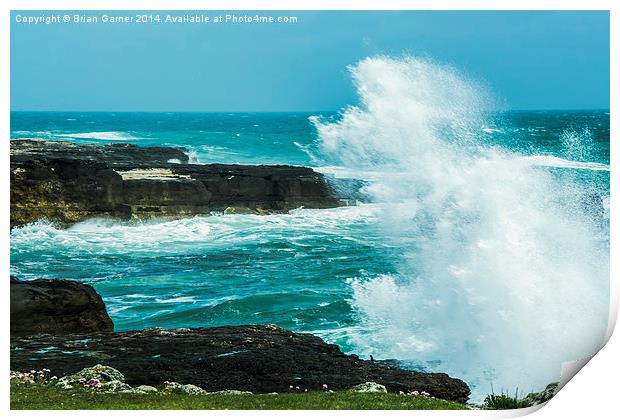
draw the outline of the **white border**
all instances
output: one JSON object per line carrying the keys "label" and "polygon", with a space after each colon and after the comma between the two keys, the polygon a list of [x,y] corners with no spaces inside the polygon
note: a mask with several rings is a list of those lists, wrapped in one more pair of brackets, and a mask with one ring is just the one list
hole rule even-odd
{"label": "white border", "polygon": [[[615,0],[355,0],[213,0],[209,1],[189,0],[107,0],[57,0],[52,3],[48,0],[3,0],[0,6],[3,10],[0,20],[0,48],[3,59],[0,74],[1,97],[0,128],[2,132],[2,150],[0,164],[5,172],[0,184],[2,213],[0,227],[6,235],[1,242],[0,260],[3,278],[7,281],[9,273],[9,187],[8,183],[9,153],[8,140],[10,136],[9,124],[10,78],[9,72],[10,24],[10,10],[349,10],[598,10],[611,10],[611,107],[614,111],[618,109],[618,37],[620,8]],[[513,417],[536,411],[531,418],[580,418],[587,417],[597,419],[614,418],[617,414],[617,381],[620,371],[616,355],[620,353],[620,340],[615,333],[606,345],[577,377],[569,382],[555,398],[539,411],[529,409],[510,412],[489,411],[463,412],[428,411],[405,412],[339,411],[256,411],[204,412],[182,411],[169,412],[155,411],[123,413],[118,414],[162,419],[171,416],[206,416],[222,418],[272,418],[286,418],[292,415],[308,419],[324,415],[375,419],[377,415],[391,417],[458,418],[469,417],[502,418]],[[619,165],[616,135],[619,131],[617,115],[611,112],[611,192],[612,217],[611,222],[611,255],[619,255],[617,212],[620,202],[615,168]],[[94,418],[106,418],[112,413],[102,412],[12,412],[10,416],[29,418],[61,418],[83,416]],[[618,310],[618,279],[620,258],[611,259],[611,306],[608,339],[616,322]],[[4,311],[3,347],[6,353],[1,363],[7,376],[9,368],[9,296],[6,287],[2,297]],[[4,409],[8,411],[9,403],[8,378],[4,378],[0,390]]]}

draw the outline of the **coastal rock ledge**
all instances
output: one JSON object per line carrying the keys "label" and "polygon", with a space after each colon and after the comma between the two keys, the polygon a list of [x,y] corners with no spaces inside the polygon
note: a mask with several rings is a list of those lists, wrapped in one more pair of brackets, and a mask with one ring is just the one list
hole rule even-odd
{"label": "coastal rock ledge", "polygon": [[69,225],[92,217],[137,218],[164,217],[185,217],[218,211],[263,213],[287,211],[298,207],[315,208],[332,208],[342,205],[348,197],[337,197],[338,188],[327,182],[323,175],[307,167],[276,165],[255,165],[190,164],[188,155],[182,149],[170,147],[140,147],[130,144],[111,144],[103,146],[31,139],[12,139],[10,143],[11,163],[10,185],[11,203],[11,228],[43,219]]}
{"label": "coastal rock ledge", "polygon": [[148,329],[136,331],[94,333],[86,335],[40,335],[28,337],[12,337],[11,342],[11,370],[22,371],[45,368],[60,377],[97,364],[111,366],[125,374],[125,382],[130,385],[159,385],[167,381],[194,384],[208,391],[231,389],[256,393],[314,391],[324,390],[323,383],[333,390],[348,389],[361,383],[374,382],[384,385],[389,392],[425,391],[434,397],[465,403],[471,391],[463,381],[439,373],[424,373],[404,370],[342,353],[338,346],[325,343],[322,339],[310,334],[293,333],[273,325],[245,325],[208,328]]}

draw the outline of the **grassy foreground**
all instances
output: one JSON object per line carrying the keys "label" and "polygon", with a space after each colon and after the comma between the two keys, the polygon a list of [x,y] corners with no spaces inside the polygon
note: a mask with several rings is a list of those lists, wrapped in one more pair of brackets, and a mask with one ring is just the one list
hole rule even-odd
{"label": "grassy foreground", "polygon": [[208,395],[198,396],[179,394],[155,393],[149,394],[99,393],[86,389],[78,389],[64,390],[52,385],[23,385],[11,384],[10,408],[14,410],[61,409],[214,409],[276,409],[395,409],[418,410],[444,410],[467,409],[465,405],[448,401],[423,397],[402,396],[395,394],[374,394],[343,391],[332,393],[314,392],[291,394],[267,395]]}

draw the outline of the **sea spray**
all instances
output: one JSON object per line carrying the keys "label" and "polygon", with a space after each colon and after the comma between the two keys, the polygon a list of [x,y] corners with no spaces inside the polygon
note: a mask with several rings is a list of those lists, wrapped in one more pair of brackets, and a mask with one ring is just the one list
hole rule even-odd
{"label": "sea spray", "polygon": [[478,401],[491,390],[538,390],[559,379],[561,363],[593,354],[600,347],[607,326],[609,274],[608,230],[596,218],[601,216],[583,205],[584,191],[569,177],[556,177],[548,167],[537,165],[524,156],[489,144],[485,115],[490,109],[490,96],[481,85],[474,83],[453,68],[418,58],[395,59],[381,57],[365,59],[350,69],[359,97],[360,105],[347,108],[335,122],[312,117],[319,136],[319,147],[326,160],[363,176],[366,172],[375,174],[364,191],[381,207],[377,229],[401,260],[396,272],[372,277],[349,279],[354,292],[351,302],[361,326],[350,339],[357,353],[378,358],[395,358],[435,371],[444,371],[465,379],[472,388],[472,399]]}
{"label": "sea spray", "polygon": [[594,142],[591,131],[587,128],[577,130],[573,128],[566,129],[561,135],[560,138],[565,149],[565,154],[569,159],[579,161],[585,161],[591,158],[593,150],[593,142]]}

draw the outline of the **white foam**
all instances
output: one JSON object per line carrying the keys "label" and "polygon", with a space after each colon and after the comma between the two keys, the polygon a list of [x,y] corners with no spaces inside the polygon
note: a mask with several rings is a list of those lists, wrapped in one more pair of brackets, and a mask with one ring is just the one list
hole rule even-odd
{"label": "white foam", "polygon": [[293,144],[299,149],[307,155],[311,162],[318,162],[319,160],[315,154],[314,154],[309,145],[303,145],[297,141],[293,141]]}
{"label": "white foam", "polygon": [[483,131],[488,134],[498,133],[502,132],[502,130],[497,128],[485,127],[483,127],[482,130]]}
{"label": "white foam", "polygon": [[606,170],[599,164],[573,162],[556,158],[523,156],[496,148],[485,148],[484,118],[489,94],[452,68],[417,58],[394,59],[381,57],[365,59],[350,69],[360,98],[360,106],[344,110],[339,121],[334,122],[313,118],[320,137],[320,148],[338,168],[374,174],[365,192],[380,206],[376,218],[383,235],[383,243],[390,246],[401,261],[398,272],[350,280],[354,293],[351,303],[361,323],[349,339],[360,355],[413,361],[462,378],[472,387],[472,399],[479,401],[491,390],[539,390],[559,378],[561,363],[590,355],[600,347],[607,326],[608,312],[609,261],[608,234],[577,199],[582,193],[580,186],[544,170],[544,166],[575,167],[579,169]]}
{"label": "white foam", "polygon": [[187,154],[189,159],[189,163],[194,164],[196,164],[201,163],[198,156],[198,152],[194,149],[190,148],[188,148],[188,152]]}
{"label": "white foam", "polygon": [[56,133],[55,136],[65,138],[86,139],[90,139],[112,141],[119,141],[138,140],[142,137],[137,137],[125,132],[121,132],[111,131],[109,132],[95,132],[73,133]]}
{"label": "white foam", "polygon": [[342,166],[326,165],[327,166],[313,167],[312,169],[320,173],[333,176],[336,178],[367,180],[367,181],[380,179],[383,176],[384,172],[380,171],[375,171],[367,169],[362,169],[350,168]]}
{"label": "white foam", "polygon": [[539,166],[574,169],[596,171],[605,171],[609,173],[610,169],[609,165],[595,162],[582,162],[569,160],[549,155],[535,155],[533,156],[522,156],[518,158],[531,165]]}
{"label": "white foam", "polygon": [[[366,224],[375,222],[377,209],[376,205],[361,205],[359,206],[320,210],[316,209],[296,209],[287,214],[257,215],[248,214],[200,216],[184,219],[122,222],[106,219],[93,219],[78,223],[67,229],[60,229],[47,222],[36,222],[11,230],[11,241],[13,249],[25,249],[36,252],[64,252],[73,255],[103,254],[160,255],[185,255],[189,252],[216,247],[226,248],[233,244],[253,243],[264,238],[284,238],[291,241],[305,241],[309,235],[324,232],[331,235],[341,233],[346,239],[350,237],[349,229],[351,224],[360,223]],[[364,241],[364,237],[350,239]]]}
{"label": "white foam", "polygon": [[11,133],[22,137],[32,137],[37,138],[41,137],[44,138],[48,138],[53,136],[53,133],[49,131],[14,131]]}
{"label": "white foam", "polygon": [[156,298],[155,300],[156,302],[161,304],[178,303],[192,303],[192,304],[196,302],[196,298],[191,296],[180,296],[182,297],[177,297],[166,299],[162,299]]}

